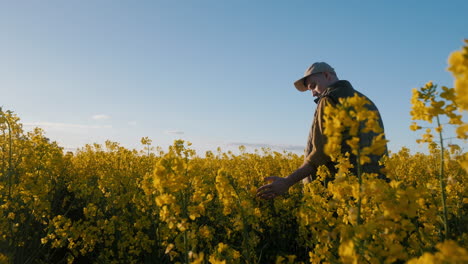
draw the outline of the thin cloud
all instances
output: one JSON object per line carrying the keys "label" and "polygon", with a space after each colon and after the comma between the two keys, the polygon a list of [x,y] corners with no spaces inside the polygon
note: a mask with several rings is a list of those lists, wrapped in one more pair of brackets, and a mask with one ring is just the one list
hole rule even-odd
{"label": "thin cloud", "polygon": [[24,126],[29,127],[38,127],[52,129],[95,129],[108,128],[112,128],[112,126],[108,125],[101,126],[97,125],[88,125],[78,124],[64,123],[44,122],[30,122],[28,123],[23,123]]}
{"label": "thin cloud", "polygon": [[78,148],[76,147],[63,147],[63,151],[66,152],[71,152],[75,153],[76,152]]}
{"label": "thin cloud", "polygon": [[277,144],[257,143],[236,142],[232,142],[227,144],[228,146],[235,147],[244,146],[250,148],[257,149],[264,148],[268,148],[274,150],[283,150],[297,152],[303,152],[304,150],[304,146],[296,145],[287,145]]}
{"label": "thin cloud", "polygon": [[132,126],[136,126],[137,124],[137,122],[135,121],[130,121],[129,120],[128,125]]}
{"label": "thin cloud", "polygon": [[96,114],[98,115],[94,115],[93,114],[92,119],[97,120],[101,120],[110,119],[110,116],[103,114]]}
{"label": "thin cloud", "polygon": [[183,135],[184,133],[184,131],[176,130],[169,130],[165,131],[166,134],[173,135]]}

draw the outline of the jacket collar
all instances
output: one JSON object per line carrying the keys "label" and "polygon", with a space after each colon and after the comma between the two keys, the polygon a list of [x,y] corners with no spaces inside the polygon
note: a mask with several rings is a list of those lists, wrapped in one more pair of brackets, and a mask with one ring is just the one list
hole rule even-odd
{"label": "jacket collar", "polygon": [[329,96],[336,93],[340,90],[345,89],[354,89],[348,80],[339,80],[335,82],[328,87],[326,89],[322,95],[315,99],[314,98],[314,102],[318,104],[321,99],[325,97]]}

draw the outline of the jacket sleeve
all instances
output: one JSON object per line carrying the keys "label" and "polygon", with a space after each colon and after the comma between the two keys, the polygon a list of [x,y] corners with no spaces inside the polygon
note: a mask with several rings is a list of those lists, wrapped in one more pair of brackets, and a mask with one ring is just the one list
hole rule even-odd
{"label": "jacket sleeve", "polygon": [[[320,165],[325,165],[331,161],[330,157],[324,153],[324,148],[327,141],[326,137],[323,132],[324,132],[324,120],[323,116],[326,105],[336,105],[329,97],[325,97],[320,100],[315,113],[313,122],[312,127],[312,132],[309,136],[309,140],[312,146],[312,150],[305,159],[305,162],[309,163],[313,168],[315,172]],[[314,177],[316,176],[312,175]]]}

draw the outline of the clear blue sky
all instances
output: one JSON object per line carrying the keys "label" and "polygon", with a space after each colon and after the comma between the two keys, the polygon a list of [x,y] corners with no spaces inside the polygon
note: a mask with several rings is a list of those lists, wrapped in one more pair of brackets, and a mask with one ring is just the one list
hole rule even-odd
{"label": "clear blue sky", "polygon": [[437,84],[453,86],[452,76],[446,71],[448,55],[462,46],[464,38],[468,38],[467,1],[253,1],[180,1],[1,1],[0,6],[0,105],[17,113],[28,131],[34,126],[43,127],[48,137],[68,149],[80,147],[87,143],[103,143],[107,138],[130,148],[140,148],[140,137],[149,136],[155,144],[165,148],[179,137],[191,141],[199,154],[208,149],[237,149],[238,143],[254,147],[269,146],[276,150],[284,149],[301,153],[306,141],[315,108],[311,94],[298,92],[292,85],[312,62],[325,60],[335,68],[340,78],[348,80],[377,104],[383,117],[390,149],[394,152],[406,145],[416,151],[424,151],[415,142],[418,134],[409,130],[411,89],[432,80]]}

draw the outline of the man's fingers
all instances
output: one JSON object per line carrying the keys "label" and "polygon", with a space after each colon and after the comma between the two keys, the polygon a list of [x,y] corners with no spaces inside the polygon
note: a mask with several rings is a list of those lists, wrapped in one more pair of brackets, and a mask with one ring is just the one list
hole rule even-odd
{"label": "man's fingers", "polygon": [[262,194],[257,196],[263,199],[268,200],[272,199],[276,197],[276,194],[272,193],[268,193],[270,194]]}
{"label": "man's fingers", "polygon": [[257,189],[257,193],[256,196],[261,198],[264,199],[269,200],[274,198],[279,195],[278,194],[277,191],[273,188],[275,184],[274,183],[278,178],[282,178],[281,177],[275,176],[264,177],[264,181],[268,182],[272,182],[271,183],[264,185]]}
{"label": "man's fingers", "polygon": [[265,190],[264,190],[257,193],[257,197],[259,195],[266,195],[275,194],[275,192],[273,190],[269,189]]}
{"label": "man's fingers", "polygon": [[272,185],[272,184],[268,184],[261,187],[257,190],[257,195],[255,196],[265,199],[271,199],[277,196],[277,194],[275,190],[273,190]]}
{"label": "man's fingers", "polygon": [[257,193],[259,192],[263,192],[263,191],[271,189],[272,185],[273,184],[266,184],[268,185],[264,185],[260,187],[257,189]]}
{"label": "man's fingers", "polygon": [[268,176],[270,177],[266,177],[265,176],[264,181],[274,181],[278,178],[280,177],[274,176]]}

